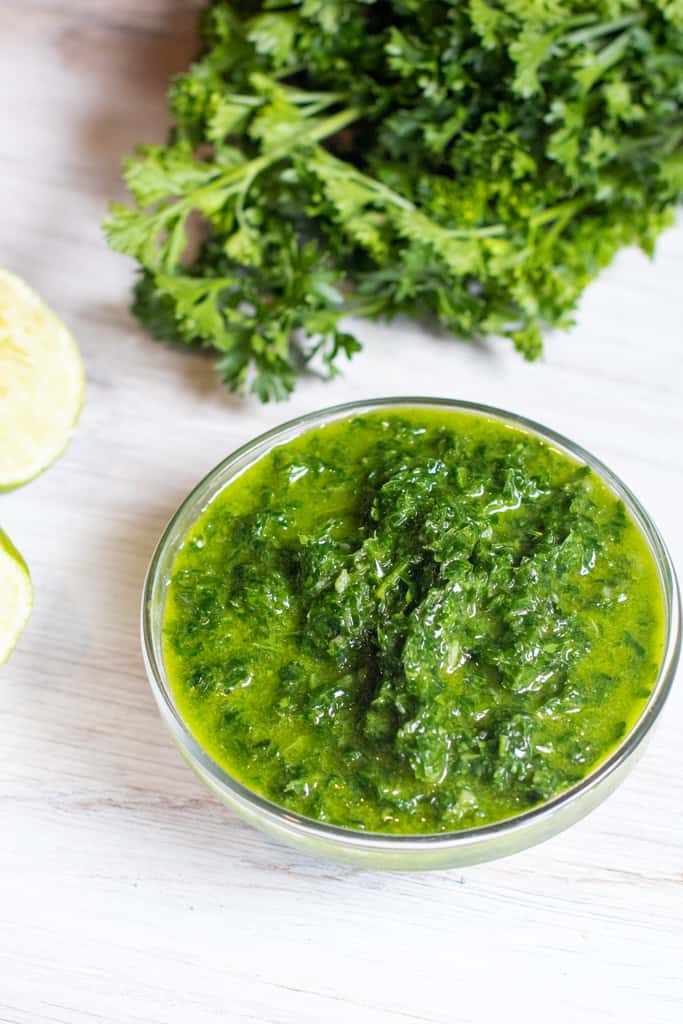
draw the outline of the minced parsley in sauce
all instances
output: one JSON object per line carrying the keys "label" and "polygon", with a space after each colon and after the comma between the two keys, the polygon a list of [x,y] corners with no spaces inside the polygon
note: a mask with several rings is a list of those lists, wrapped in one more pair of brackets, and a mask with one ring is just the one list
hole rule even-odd
{"label": "minced parsley in sauce", "polygon": [[165,612],[165,660],[178,709],[202,747],[236,779],[280,805],[323,822],[374,832],[435,833],[490,823],[519,813],[575,784],[612,751],[637,720],[654,685],[663,649],[663,603],[657,571],[647,543],[621,503],[596,474],[535,436],[493,419],[466,413],[405,408],[361,415],[310,431],[264,456],[218,495],[192,527],[174,565]]}

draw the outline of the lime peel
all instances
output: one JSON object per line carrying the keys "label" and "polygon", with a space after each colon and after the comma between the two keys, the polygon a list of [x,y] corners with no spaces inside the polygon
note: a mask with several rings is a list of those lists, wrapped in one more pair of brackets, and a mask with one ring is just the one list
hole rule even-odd
{"label": "lime peel", "polygon": [[4,532],[0,528],[0,666],[6,661],[14,648],[29,618],[33,601],[33,590],[29,571],[25,561]]}

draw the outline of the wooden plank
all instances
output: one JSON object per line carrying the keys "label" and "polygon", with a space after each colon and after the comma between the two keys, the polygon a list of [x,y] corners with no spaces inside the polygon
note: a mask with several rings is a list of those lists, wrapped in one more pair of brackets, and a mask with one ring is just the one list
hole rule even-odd
{"label": "wooden plank", "polygon": [[680,959],[683,915],[683,747],[679,741],[683,699],[679,686],[644,759],[618,793],[586,820],[543,846],[501,862],[463,871],[385,876],[308,860],[266,840],[231,816],[192,776],[162,728],[143,671],[138,644],[138,602],[146,563],[165,520],[192,484],[230,449],[282,419],[337,401],[391,393],[445,394],[512,407],[568,433],[606,459],[643,496],[682,565],[683,401],[680,274],[683,263],[683,223],[663,236],[654,262],[628,251],[588,291],[572,334],[551,338],[544,362],[530,367],[502,346],[462,344],[428,335],[412,324],[361,326],[367,348],[345,375],[329,385],[308,379],[287,406],[264,407],[225,395],[208,360],[158,345],[140,333],[126,310],[133,268],[106,249],[99,227],[108,198],[122,196],[118,163],[136,142],[164,139],[164,85],[194,54],[193,2],[23,1],[1,6],[2,61],[0,65],[3,262],[28,278],[70,322],[82,345],[88,376],[88,401],[77,437],[61,462],[27,489],[0,497],[0,517],[32,565],[37,603],[28,629],[0,682],[0,1023],[201,1024],[218,1021],[294,1024],[466,1024],[508,1017],[530,1021],[673,1024],[683,1007]]}

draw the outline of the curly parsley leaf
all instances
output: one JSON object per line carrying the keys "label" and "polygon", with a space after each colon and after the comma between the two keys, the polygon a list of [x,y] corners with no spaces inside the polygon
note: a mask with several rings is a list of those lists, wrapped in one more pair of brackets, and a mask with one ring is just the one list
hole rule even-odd
{"label": "curly parsley leaf", "polygon": [[167,146],[142,146],[125,164],[124,175],[135,206],[113,204],[105,228],[111,247],[136,259],[141,269],[133,310],[156,337],[218,350],[218,369],[229,388],[269,399],[286,397],[307,365],[330,375],[361,346],[339,323],[350,312],[375,317],[403,314],[435,318],[457,337],[507,337],[527,359],[539,356],[544,328],[569,326],[581,292],[623,245],[638,244],[649,253],[683,193],[683,10],[679,0],[596,0],[470,0],[462,5],[442,0],[396,2],[322,0],[216,0],[201,16],[203,55],[170,85],[169,100],[174,126]]}

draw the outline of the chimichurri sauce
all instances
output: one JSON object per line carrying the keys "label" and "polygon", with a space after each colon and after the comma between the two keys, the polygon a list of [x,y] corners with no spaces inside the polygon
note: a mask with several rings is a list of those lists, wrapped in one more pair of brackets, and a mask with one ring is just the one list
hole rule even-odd
{"label": "chimichurri sauce", "polygon": [[576,783],[617,745],[641,712],[657,676],[663,645],[663,604],[657,572],[649,547],[622,504],[595,474],[533,435],[476,414],[406,408],[361,415],[310,431],[266,455],[220,493],[192,527],[175,563],[165,611],[165,659],[178,709],[201,745],[237,779],[278,804],[318,820],[361,830],[402,833],[442,832],[488,823],[519,813]]}

